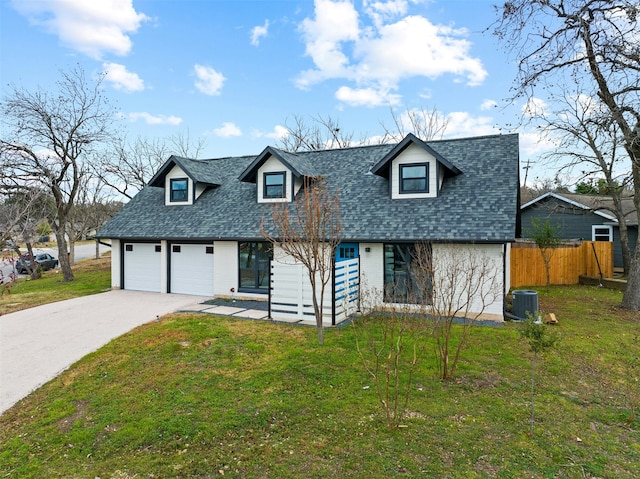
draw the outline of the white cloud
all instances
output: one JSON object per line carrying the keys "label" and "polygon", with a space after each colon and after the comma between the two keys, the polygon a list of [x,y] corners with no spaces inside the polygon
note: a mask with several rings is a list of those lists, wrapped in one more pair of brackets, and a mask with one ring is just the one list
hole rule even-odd
{"label": "white cloud", "polygon": [[496,101],[489,99],[485,99],[480,106],[480,110],[485,111],[490,110],[498,106],[498,104]]}
{"label": "white cloud", "polygon": [[256,26],[252,29],[251,34],[251,45],[255,46],[259,46],[260,40],[262,37],[266,37],[268,34],[269,21],[266,19],[264,25],[260,26]]}
{"label": "white cloud", "polygon": [[447,138],[468,137],[500,134],[501,130],[495,126],[493,118],[485,116],[475,117],[467,112],[453,112],[446,115],[447,121],[447,126],[444,135]]}
{"label": "white cloud", "polygon": [[349,59],[341,50],[341,43],[349,41],[356,41],[359,37],[358,14],[353,5],[348,1],[315,0],[315,19],[305,18],[299,27],[306,44],[306,55],[310,56],[317,68],[313,70],[309,70],[301,73],[296,83],[298,87],[304,88],[328,78],[334,78],[347,77]]}
{"label": "white cloud", "polygon": [[201,92],[207,95],[215,96],[216,95],[220,95],[222,87],[226,78],[220,73],[211,67],[195,64],[194,69],[195,73],[198,80],[195,83],[196,88]]}
{"label": "white cloud", "polygon": [[391,93],[385,90],[380,90],[372,88],[358,88],[354,89],[346,86],[342,86],[337,90],[335,95],[338,100],[351,106],[366,106],[370,107],[381,106],[387,106],[398,105],[400,102],[400,95]]}
{"label": "white cloud", "polygon": [[544,116],[548,108],[547,103],[542,99],[534,97],[530,97],[527,102],[522,108],[522,114],[531,117],[535,117]]}
{"label": "white cloud", "polygon": [[74,0],[12,0],[12,7],[28,19],[31,24],[41,26],[47,31],[57,36],[64,45],[95,59],[101,59],[105,52],[121,56],[127,55],[133,46],[129,35],[135,33],[143,22],[150,19],[145,14],[136,12],[131,0],[102,0],[98,1]]}
{"label": "white cloud", "polygon": [[542,154],[558,147],[558,143],[553,138],[548,135],[543,135],[539,132],[534,130],[519,132],[519,141],[520,149],[524,157],[525,156],[536,157]]}
{"label": "white cloud", "polygon": [[393,19],[393,18],[406,13],[408,9],[408,0],[402,0],[372,1],[364,0],[363,5],[365,11],[372,19],[375,25],[378,26],[382,25],[385,20]]}
{"label": "white cloud", "polygon": [[270,138],[279,141],[285,138],[289,135],[289,130],[285,127],[281,125],[276,125],[271,132],[263,132],[256,130],[253,132],[253,136],[257,138]]}
{"label": "white cloud", "polygon": [[103,68],[106,73],[105,80],[110,83],[116,90],[120,90],[128,93],[145,90],[144,81],[135,73],[129,72],[124,65],[113,63],[103,63]]}
{"label": "white cloud", "polygon": [[151,125],[171,125],[175,126],[181,124],[183,120],[179,117],[174,116],[156,115],[152,115],[146,112],[132,112],[127,115],[127,117],[130,121],[134,122],[138,120],[142,120]]}
{"label": "white cloud", "polygon": [[353,81],[356,87],[352,91],[368,90],[389,91],[397,89],[401,80],[414,77],[423,77],[434,79],[449,74],[454,76],[454,81],[466,83],[471,86],[479,85],[486,79],[487,73],[480,59],[470,54],[472,44],[467,39],[468,31],[444,25],[435,25],[423,16],[413,15],[404,16],[408,10],[408,1],[399,0],[387,1],[364,1],[364,11],[372,20],[372,24],[365,24],[366,18],[361,18],[352,3],[346,0],[315,0],[315,17],[303,19],[299,28],[306,46],[306,55],[312,59],[315,68],[302,71],[296,79],[296,87],[303,89],[329,79],[341,79]]}
{"label": "white cloud", "polygon": [[213,130],[213,134],[217,136],[226,138],[240,136],[242,135],[240,128],[232,122],[224,122],[222,126]]}

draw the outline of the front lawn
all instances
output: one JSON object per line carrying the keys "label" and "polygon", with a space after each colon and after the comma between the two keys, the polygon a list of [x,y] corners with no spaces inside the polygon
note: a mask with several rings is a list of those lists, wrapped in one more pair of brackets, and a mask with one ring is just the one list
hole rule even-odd
{"label": "front lawn", "polygon": [[418,371],[407,419],[398,430],[387,429],[371,378],[364,372],[356,352],[353,326],[325,331],[325,346],[318,346],[314,328],[195,314],[170,315],[119,338],[83,360],[0,416],[0,477],[58,478],[271,478],[384,477],[476,478],[633,478],[640,477],[640,419],[630,420],[633,407],[639,406],[640,315],[616,309],[621,294],[597,287],[554,287],[540,294],[541,309],[557,314],[562,341],[539,361],[536,388],[536,421],[534,436],[528,436],[530,353],[515,331],[516,325],[475,328],[455,380],[444,382],[435,379],[435,358],[431,353]]}
{"label": "front lawn", "polygon": [[78,262],[72,268],[75,278],[73,282],[64,282],[62,273],[59,268],[44,272],[40,279],[21,278],[11,286],[9,290],[0,298],[0,315],[49,303],[102,292],[110,290],[111,274],[111,258],[109,254],[97,259],[89,259]]}

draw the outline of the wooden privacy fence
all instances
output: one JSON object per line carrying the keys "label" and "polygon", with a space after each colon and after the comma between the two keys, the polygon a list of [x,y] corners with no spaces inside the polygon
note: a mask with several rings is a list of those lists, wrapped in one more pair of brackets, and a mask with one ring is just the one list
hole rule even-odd
{"label": "wooden privacy fence", "polygon": [[[311,286],[306,268],[300,264],[285,264],[272,261],[271,266],[269,305],[270,314],[273,319],[315,321]],[[345,320],[359,308],[359,258],[336,263],[332,282],[328,284],[325,293],[323,308],[323,325],[335,325]],[[320,295],[318,290],[318,300]]]}
{"label": "wooden privacy fence", "polygon": [[[553,250],[550,263],[550,283],[559,285],[578,284],[580,275],[608,278],[613,278],[613,243],[601,241],[597,242],[585,241],[579,244],[559,247]],[[514,243],[511,248],[511,287],[528,286],[541,286],[546,285],[546,271],[541,252],[534,243]]]}

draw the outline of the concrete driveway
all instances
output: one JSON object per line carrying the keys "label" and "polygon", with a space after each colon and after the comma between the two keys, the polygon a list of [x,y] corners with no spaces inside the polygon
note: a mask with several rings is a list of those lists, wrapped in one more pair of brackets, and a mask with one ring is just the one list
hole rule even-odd
{"label": "concrete driveway", "polygon": [[210,298],[186,295],[152,293],[121,290],[115,290],[104,293],[54,303],[0,316],[0,414],[33,391],[55,377],[85,355],[98,349],[113,339],[140,325],[153,321],[159,316],[183,309]]}

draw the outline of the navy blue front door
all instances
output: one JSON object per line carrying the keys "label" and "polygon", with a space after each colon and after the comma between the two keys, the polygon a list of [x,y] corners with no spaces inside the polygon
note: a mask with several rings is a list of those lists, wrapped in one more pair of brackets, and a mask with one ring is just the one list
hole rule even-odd
{"label": "navy blue front door", "polygon": [[344,261],[352,259],[358,258],[359,254],[359,250],[358,243],[341,243],[338,247],[336,253],[336,262]]}

